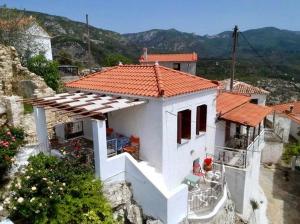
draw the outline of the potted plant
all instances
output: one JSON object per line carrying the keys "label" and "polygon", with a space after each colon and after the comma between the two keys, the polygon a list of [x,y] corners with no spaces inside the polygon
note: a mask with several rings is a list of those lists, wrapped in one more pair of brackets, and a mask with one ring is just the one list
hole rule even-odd
{"label": "potted plant", "polygon": [[212,158],[208,157],[204,159],[204,163],[203,167],[206,172],[209,171],[213,170],[212,169]]}

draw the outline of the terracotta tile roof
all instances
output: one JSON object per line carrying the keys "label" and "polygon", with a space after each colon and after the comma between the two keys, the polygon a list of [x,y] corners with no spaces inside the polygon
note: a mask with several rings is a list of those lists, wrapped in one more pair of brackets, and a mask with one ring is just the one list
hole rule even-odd
{"label": "terracotta tile roof", "polygon": [[148,54],[146,59],[143,54],[139,59],[140,63],[153,62],[196,62],[197,60],[197,55],[194,51],[193,53],[179,54]]}
{"label": "terracotta tile roof", "polygon": [[255,127],[269,114],[274,110],[270,107],[258,105],[250,103],[246,103],[232,110],[221,116],[221,119],[227,120],[244,125]]}
{"label": "terracotta tile roof", "polygon": [[[247,94],[261,94],[265,95],[269,94],[269,92],[261,88],[257,87],[254,86],[240,81],[234,80],[233,87],[233,92]],[[219,81],[220,85],[220,89],[229,90],[230,86],[230,79],[224,79],[226,80]]]}
{"label": "terracotta tile roof", "polygon": [[91,74],[78,80],[72,81],[66,84],[66,87],[97,91],[107,93],[129,95],[147,97],[169,97],[189,93],[200,91],[207,89],[217,88],[217,85],[214,84],[209,80],[158,65],[119,65],[106,70]]}
{"label": "terracotta tile roof", "polygon": [[235,108],[240,106],[250,101],[251,98],[248,96],[234,93],[224,92],[218,95],[216,100],[217,106],[217,113],[224,114],[230,111]]}
{"label": "terracotta tile roof", "polygon": [[[278,113],[284,114],[285,115],[296,122],[300,124],[300,101],[296,101],[298,102],[293,102],[281,104],[275,105],[271,107]],[[293,106],[293,110],[291,112],[290,110],[291,106]]]}

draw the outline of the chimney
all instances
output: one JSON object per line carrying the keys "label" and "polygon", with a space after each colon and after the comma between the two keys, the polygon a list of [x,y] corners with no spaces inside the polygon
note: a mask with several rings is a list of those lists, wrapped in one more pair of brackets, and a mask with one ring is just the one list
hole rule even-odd
{"label": "chimney", "polygon": [[290,105],[289,109],[289,113],[292,113],[294,109],[294,105]]}
{"label": "chimney", "polygon": [[144,60],[147,60],[147,48],[143,48],[143,54]]}

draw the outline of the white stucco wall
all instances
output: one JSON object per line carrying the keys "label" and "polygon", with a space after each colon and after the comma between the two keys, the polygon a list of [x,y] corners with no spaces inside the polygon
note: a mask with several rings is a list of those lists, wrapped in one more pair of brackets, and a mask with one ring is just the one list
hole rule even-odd
{"label": "white stucco wall", "polygon": [[300,124],[292,120],[291,119],[290,134],[290,135],[299,141],[300,141],[300,134],[299,136],[300,130]]}
{"label": "white stucco wall", "polygon": [[121,110],[115,112],[109,113],[108,118],[109,126],[114,129],[114,131],[129,137],[132,135],[138,136],[140,139],[140,159],[146,161],[151,165],[155,167],[159,171],[161,171],[162,163],[162,101],[154,99],[145,104]]}
{"label": "white stucco wall", "polygon": [[26,30],[24,34],[24,43],[22,43],[24,50],[27,48],[32,52],[32,56],[39,55],[37,54],[43,53],[47,60],[53,60],[51,44],[51,39],[47,32],[40,26],[38,24],[34,24]]}
{"label": "white stucco wall", "polygon": [[266,99],[267,95],[263,94],[251,94],[251,99],[258,99],[258,105],[265,105],[266,101]]}
{"label": "white stucco wall", "polygon": [[[164,101],[163,110],[163,175],[168,188],[172,188],[180,184],[188,174],[192,172],[193,161],[199,157],[201,164],[206,155],[206,153],[213,154],[214,150],[215,133],[216,103],[216,90],[208,90],[197,93],[184,96],[174,97],[171,99]],[[191,139],[181,144],[177,144],[177,112],[187,109],[191,110]],[[206,103],[207,107],[207,131],[197,136],[196,133],[196,107]]]}
{"label": "white stucco wall", "polygon": [[[173,67],[174,63],[180,63],[180,71],[192,74],[193,75],[197,74],[196,73],[196,62],[157,62],[161,65],[172,69],[173,69]],[[153,63],[140,63],[143,64],[155,64]]]}
{"label": "white stucco wall", "polygon": [[225,166],[225,174],[228,187],[231,194],[231,197],[235,204],[236,211],[242,215],[246,219],[248,219],[251,213],[252,209],[250,204],[250,200],[254,198],[259,188],[260,163],[261,159],[261,152],[264,148],[265,144],[263,140],[263,135],[262,135],[259,142],[255,140],[254,148],[250,147],[249,151],[247,152],[247,156],[250,160],[250,164],[244,169],[237,168],[229,166]]}
{"label": "white stucco wall", "polygon": [[288,143],[289,142],[289,138],[291,127],[291,121],[287,116],[276,113],[275,114],[275,124],[273,124],[273,120],[274,113],[267,116],[267,119],[272,123],[274,127],[274,130],[276,134],[280,136],[283,140],[284,143]]}

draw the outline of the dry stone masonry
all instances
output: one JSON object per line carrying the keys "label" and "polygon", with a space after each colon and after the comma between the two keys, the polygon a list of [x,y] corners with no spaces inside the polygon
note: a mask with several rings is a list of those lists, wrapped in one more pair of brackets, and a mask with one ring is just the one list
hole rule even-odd
{"label": "dry stone masonry", "polygon": [[[30,143],[34,143],[36,134],[35,129],[33,114],[24,114],[24,106],[19,100],[23,98],[41,97],[54,95],[55,93],[52,89],[48,87],[42,78],[31,72],[26,68],[22,66],[17,52],[15,48],[2,45],[0,45],[0,127],[6,125],[10,125],[24,128],[28,135],[28,140]],[[68,120],[66,116],[62,117],[55,113],[47,111],[47,116],[48,128],[50,135],[54,124]]]}

